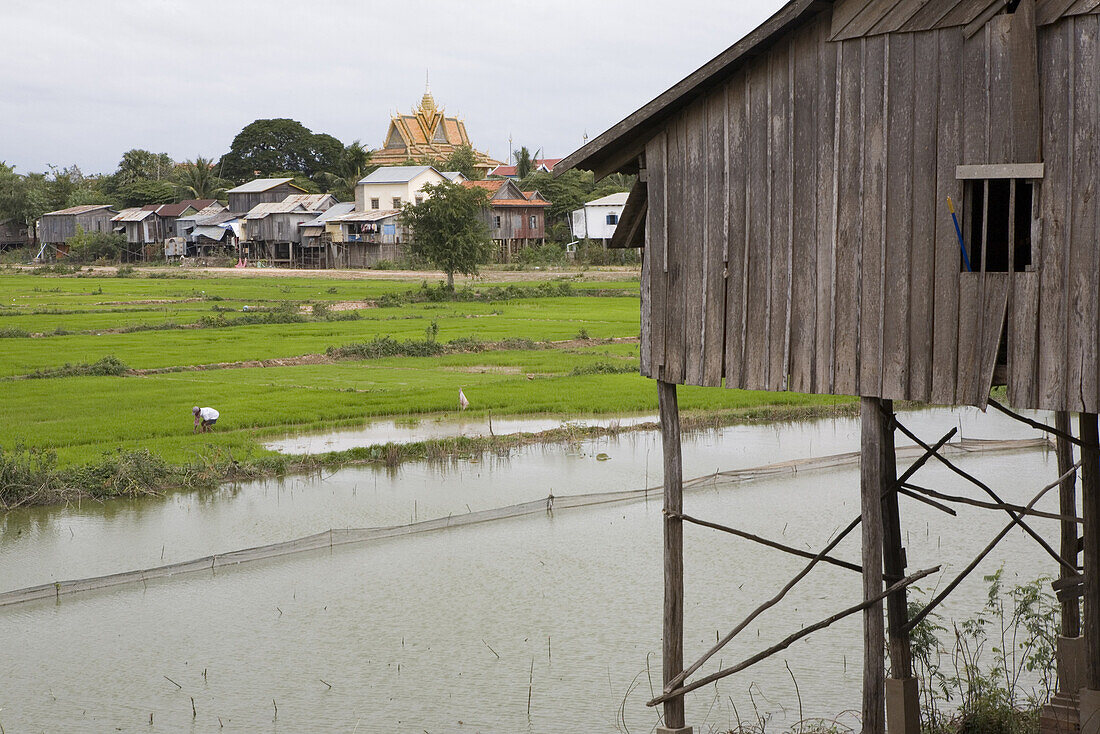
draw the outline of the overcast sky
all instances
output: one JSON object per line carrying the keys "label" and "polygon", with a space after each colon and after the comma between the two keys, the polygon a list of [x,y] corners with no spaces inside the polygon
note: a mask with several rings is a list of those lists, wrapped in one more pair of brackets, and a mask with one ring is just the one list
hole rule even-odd
{"label": "overcast sky", "polygon": [[0,65],[0,158],[25,173],[75,163],[86,173],[113,172],[123,152],[134,147],[169,153],[175,160],[221,156],[241,127],[258,118],[289,117],[347,143],[358,138],[370,148],[380,147],[392,112],[409,111],[422,97],[426,69],[437,103],[464,118],[474,146],[504,161],[510,140],[557,158],[580,146],[585,132],[594,137],[732,44],[783,5],[783,0],[633,0],[435,0],[360,0],[316,2],[208,0],[110,2],[52,0],[37,2],[3,2],[0,14],[6,61]]}

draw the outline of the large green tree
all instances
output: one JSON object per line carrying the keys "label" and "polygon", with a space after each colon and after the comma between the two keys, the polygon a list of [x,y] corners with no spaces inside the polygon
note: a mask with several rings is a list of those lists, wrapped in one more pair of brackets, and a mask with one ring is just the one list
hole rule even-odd
{"label": "large green tree", "polygon": [[269,176],[276,172],[295,171],[311,178],[324,171],[330,171],[335,168],[344,149],[342,143],[332,135],[314,133],[299,122],[291,119],[258,119],[243,128],[233,140],[230,151],[223,156],[219,164],[219,175],[235,181],[246,181],[257,175]]}
{"label": "large green tree", "polygon": [[119,187],[145,180],[160,180],[169,179],[172,175],[175,164],[167,153],[154,153],[150,151],[141,149],[132,149],[124,153],[113,176],[115,184]]}
{"label": "large green tree", "polygon": [[463,174],[468,180],[477,180],[483,178],[483,170],[476,167],[477,161],[476,153],[471,146],[465,144],[456,147],[443,163],[444,170],[449,171],[457,171]]}
{"label": "large green tree", "polygon": [[403,223],[412,229],[412,253],[429,261],[446,274],[448,287],[453,289],[455,272],[476,276],[480,264],[487,262],[493,255],[493,246],[482,213],[488,204],[487,193],[481,188],[471,188],[445,181],[424,187],[425,200],[415,205],[406,204],[402,217]]}
{"label": "large green tree", "polygon": [[22,175],[15,172],[14,168],[0,161],[0,221],[9,220],[31,227],[32,233],[34,223],[48,208],[45,184],[45,177],[41,174]]}
{"label": "large green tree", "polygon": [[140,207],[149,204],[165,204],[174,202],[177,197],[177,187],[168,180],[154,180],[142,179],[120,186],[114,196],[114,198],[120,207]]}

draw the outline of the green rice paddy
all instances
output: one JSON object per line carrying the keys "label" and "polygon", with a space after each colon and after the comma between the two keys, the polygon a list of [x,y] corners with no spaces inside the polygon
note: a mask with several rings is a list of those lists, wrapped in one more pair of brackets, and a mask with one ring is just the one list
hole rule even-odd
{"label": "green rice paddy", "polygon": [[[400,297],[419,288],[420,280],[345,280],[334,278],[149,278],[137,271],[132,278],[79,277],[0,272],[0,333],[37,335],[0,337],[0,421],[0,450],[31,448],[55,452],[61,466],[77,466],[101,460],[106,452],[147,450],[173,464],[232,460],[243,462],[271,457],[261,444],[267,436],[359,424],[371,418],[445,414],[455,410],[460,386],[471,402],[471,411],[506,415],[545,413],[577,415],[655,411],[656,391],[653,382],[637,375],[639,316],[637,279],[611,282],[569,277],[573,295],[488,301],[404,302]],[[415,357],[331,361],[307,356],[324,354],[326,349],[388,336],[400,341],[511,340],[530,347]],[[845,402],[830,397],[717,389],[683,388],[679,404],[687,411],[727,412],[769,408],[800,410]],[[31,372],[98,360],[111,355],[132,369],[175,368],[165,373],[22,379]],[[314,320],[309,304],[377,301],[373,307],[357,309],[355,320]],[[246,306],[303,315],[303,322],[230,325]],[[212,406],[222,412],[215,433],[192,435],[192,405]],[[293,365],[193,370],[192,366],[291,358]]]}

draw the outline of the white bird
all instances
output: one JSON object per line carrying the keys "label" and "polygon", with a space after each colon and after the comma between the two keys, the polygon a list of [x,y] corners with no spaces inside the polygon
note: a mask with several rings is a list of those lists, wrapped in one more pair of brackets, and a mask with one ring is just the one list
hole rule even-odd
{"label": "white bird", "polygon": [[469,402],[463,392],[461,388],[459,390],[459,404],[461,409],[464,410],[469,406]]}

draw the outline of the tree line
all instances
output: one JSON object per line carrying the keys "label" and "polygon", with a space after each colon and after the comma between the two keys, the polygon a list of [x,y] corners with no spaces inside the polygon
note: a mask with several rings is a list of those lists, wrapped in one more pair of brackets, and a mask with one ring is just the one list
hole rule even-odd
{"label": "tree line", "polygon": [[[340,201],[353,201],[356,182],[378,167],[371,162],[372,151],[356,140],[346,145],[332,135],[316,133],[292,119],[259,119],[245,126],[234,138],[229,150],[218,159],[201,157],[177,163],[166,153],[133,148],[123,154],[114,173],[86,175],[77,165],[51,166],[44,172],[21,173],[0,161],[0,222],[11,221],[31,227],[43,213],[84,204],[108,204],[121,208],[169,203],[184,199],[224,199],[227,189],[258,177],[287,177],[310,193],[331,193]],[[597,183],[590,172],[572,170],[558,177],[534,170],[538,154],[523,146],[514,152],[521,189],[539,191],[552,203],[547,213],[548,239],[567,242],[569,213],[591,199],[630,188],[631,179],[616,175]],[[440,170],[458,171],[473,181],[482,177],[473,148],[459,145],[445,160],[409,158],[408,165],[432,165]]]}

